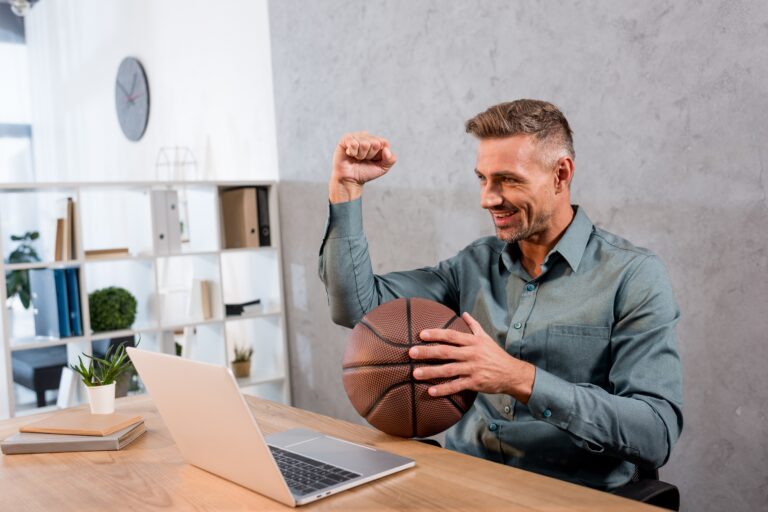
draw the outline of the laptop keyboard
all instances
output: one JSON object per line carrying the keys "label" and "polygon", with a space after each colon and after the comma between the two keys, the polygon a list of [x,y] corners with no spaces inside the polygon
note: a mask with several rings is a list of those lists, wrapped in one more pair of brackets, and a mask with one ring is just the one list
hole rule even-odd
{"label": "laptop keyboard", "polygon": [[359,477],[360,474],[350,472],[338,467],[320,462],[270,445],[272,454],[291,491],[296,494],[303,495]]}

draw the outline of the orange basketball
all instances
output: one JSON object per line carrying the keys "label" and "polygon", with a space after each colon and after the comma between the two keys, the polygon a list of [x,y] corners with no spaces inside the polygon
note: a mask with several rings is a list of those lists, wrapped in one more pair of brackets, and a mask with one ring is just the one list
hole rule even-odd
{"label": "orange basketball", "polygon": [[426,437],[445,430],[460,420],[472,405],[476,397],[476,392],[466,391],[443,397],[433,397],[428,394],[428,387],[448,380],[423,381],[414,379],[412,375],[415,368],[435,364],[444,364],[449,361],[412,360],[407,352],[414,345],[433,345],[421,341],[419,334],[425,328],[447,328],[466,333],[472,333],[466,323],[450,309],[434,301],[418,298],[401,298],[383,304],[368,313],[355,327],[349,337],[343,361],[343,383],[350,400],[357,412],[376,428],[387,433],[403,437]]}

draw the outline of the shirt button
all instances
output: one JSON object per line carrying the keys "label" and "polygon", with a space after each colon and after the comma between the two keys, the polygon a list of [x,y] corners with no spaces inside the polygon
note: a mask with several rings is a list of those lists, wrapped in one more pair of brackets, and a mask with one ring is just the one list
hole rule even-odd
{"label": "shirt button", "polygon": [[489,428],[490,431],[496,431],[498,429],[498,425],[494,423],[490,423],[488,428]]}
{"label": "shirt button", "polygon": [[522,326],[523,325],[519,322],[517,322],[512,326],[516,329],[520,329]]}
{"label": "shirt button", "polygon": [[536,286],[533,284],[529,284],[526,286],[526,290],[529,291],[529,292],[534,290]]}
{"label": "shirt button", "polygon": [[550,409],[545,409],[543,412],[543,416],[546,418],[548,418],[550,417],[552,413]]}
{"label": "shirt button", "polygon": [[504,412],[507,413],[508,413],[512,410],[511,409],[509,406],[505,406],[504,408]]}

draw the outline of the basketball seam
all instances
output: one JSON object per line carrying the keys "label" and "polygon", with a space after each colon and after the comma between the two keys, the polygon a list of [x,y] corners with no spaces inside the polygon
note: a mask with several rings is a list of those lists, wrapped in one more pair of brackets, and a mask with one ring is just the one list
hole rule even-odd
{"label": "basketball seam", "polygon": [[394,384],[382,392],[379,397],[362,416],[366,418],[370,415],[388,393],[397,388],[408,384],[408,382],[399,382]]}
{"label": "basketball seam", "polygon": [[454,315],[446,324],[445,323],[441,329],[447,329],[459,316],[455,314]]}
{"label": "basketball seam", "polygon": [[407,346],[401,343],[397,343],[390,341],[385,338],[380,334],[369,324],[364,320],[362,320],[358,323],[361,324],[367,328],[378,338],[383,342],[389,345],[394,346],[401,349]]}
{"label": "basketball seam", "polygon": [[446,398],[463,416],[468,411],[468,407],[465,411],[455,402],[451,396],[447,396],[443,397]]}
{"label": "basketball seam", "polygon": [[[413,360],[409,357],[410,366],[409,377],[411,385],[412,416],[412,437],[416,437],[417,432],[416,396],[415,385],[413,374],[414,369],[413,366]],[[411,300],[406,298],[406,305],[407,327],[409,347],[413,345],[413,343],[411,309]]]}

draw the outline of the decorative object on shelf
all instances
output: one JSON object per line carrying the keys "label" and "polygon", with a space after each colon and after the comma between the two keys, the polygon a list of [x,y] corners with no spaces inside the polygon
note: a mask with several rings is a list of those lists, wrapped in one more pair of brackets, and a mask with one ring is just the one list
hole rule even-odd
{"label": "decorative object on shelf", "polygon": [[236,378],[247,378],[250,374],[251,364],[251,360],[253,353],[253,347],[235,347],[234,349],[234,359],[231,364],[234,374]]}
{"label": "decorative object on shelf", "polygon": [[124,134],[130,141],[139,141],[144,134],[148,123],[150,100],[148,83],[145,71],[139,60],[133,57],[125,57],[121,63],[118,70],[115,83],[115,101],[118,120]]}
{"label": "decorative object on shelf", "polygon": [[120,287],[108,287],[93,292],[88,296],[89,302],[91,327],[94,332],[101,332],[128,329],[132,326],[136,316],[137,302],[134,296],[128,291]]}
{"label": "decorative object on shelf", "polygon": [[[39,262],[40,260],[35,248],[32,243],[39,238],[39,232],[35,231],[27,232],[23,235],[11,235],[11,240],[15,242],[21,242],[8,256],[6,263],[11,264]],[[14,270],[6,273],[6,285],[7,299],[9,300],[17,296],[19,300],[25,309],[29,309],[31,302],[31,295],[28,270]]]}
{"label": "decorative object on shelf", "polygon": [[116,379],[133,366],[125,350],[124,344],[110,346],[104,358],[96,357],[85,353],[81,354],[89,360],[87,366],[82,362],[82,357],[78,355],[78,365],[70,365],[71,369],[79,374],[87,390],[92,414],[110,414],[114,412]]}
{"label": "decorative object on shelf", "polygon": [[255,299],[255,300],[243,303],[237,304],[225,304],[225,311],[227,316],[238,316],[249,313],[260,312],[261,310],[261,299]]}

